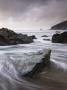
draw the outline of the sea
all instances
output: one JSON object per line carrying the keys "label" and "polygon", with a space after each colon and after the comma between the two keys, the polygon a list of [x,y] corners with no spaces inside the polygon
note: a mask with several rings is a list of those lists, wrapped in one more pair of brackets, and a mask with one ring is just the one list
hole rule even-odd
{"label": "sea", "polygon": [[[56,33],[57,32],[58,32],[60,33],[65,31],[61,30],[59,31],[55,30],[35,30],[37,31],[33,30],[29,31],[30,30],[26,31],[20,30],[15,30],[15,32],[25,34],[29,35],[27,36],[35,35],[37,39],[34,39],[34,42],[29,44],[22,44],[7,46],[0,46],[0,90],[67,90],[67,44],[56,43],[52,43],[51,38],[52,40],[52,35]],[[33,78],[27,78],[23,77],[24,74],[32,70],[32,69],[36,64],[36,63],[40,62],[40,61],[42,57],[42,55],[37,54],[41,52],[46,53],[49,49],[51,50],[51,54],[50,59],[51,64],[49,68],[48,69],[44,69],[41,73],[39,73],[37,77]],[[47,35],[47,37],[42,37],[43,35]]]}

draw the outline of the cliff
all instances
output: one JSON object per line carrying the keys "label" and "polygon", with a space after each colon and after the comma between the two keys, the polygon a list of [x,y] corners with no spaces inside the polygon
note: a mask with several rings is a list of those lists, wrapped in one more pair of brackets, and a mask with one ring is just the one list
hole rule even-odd
{"label": "cliff", "polygon": [[67,20],[65,21],[64,21],[55,25],[50,28],[53,30],[67,30]]}

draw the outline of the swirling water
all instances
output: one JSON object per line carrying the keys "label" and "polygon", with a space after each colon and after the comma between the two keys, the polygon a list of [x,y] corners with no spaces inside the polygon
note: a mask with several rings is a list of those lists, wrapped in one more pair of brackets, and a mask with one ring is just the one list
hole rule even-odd
{"label": "swirling water", "polygon": [[[59,44],[53,43],[51,42],[51,38],[53,34],[54,32],[55,34],[55,31],[45,30],[46,31],[30,32],[22,32],[22,33],[30,35],[36,35],[37,39],[36,40],[35,39],[33,43],[29,44],[18,45],[10,46],[0,46],[0,90],[10,90],[8,89],[13,90],[67,90],[67,44]],[[44,70],[39,76],[39,77],[33,80],[27,80],[20,76],[31,70],[37,62],[41,62],[40,61],[43,56],[47,51],[47,49],[51,49],[52,51],[50,60],[51,62],[51,68],[47,70]],[[43,35],[48,35],[48,37],[40,37]],[[50,39],[50,41],[44,40],[42,39],[48,39],[46,38]],[[20,32],[19,30],[18,32]]]}

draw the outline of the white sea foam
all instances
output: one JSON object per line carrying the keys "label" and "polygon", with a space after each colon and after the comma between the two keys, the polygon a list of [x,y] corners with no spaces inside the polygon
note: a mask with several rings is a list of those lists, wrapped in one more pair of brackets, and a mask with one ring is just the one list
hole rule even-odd
{"label": "white sea foam", "polygon": [[40,36],[44,35],[48,35],[48,37],[50,40],[52,36],[55,31],[45,31],[43,32],[31,32],[33,33],[29,32],[31,33],[27,32],[29,33],[26,32],[25,34],[27,33],[29,35],[33,35],[35,34],[37,38],[38,39],[34,40],[34,43],[28,44],[24,44],[20,45],[22,44],[11,46],[0,46],[0,90],[41,90],[43,89],[38,89],[41,87],[32,84],[28,82],[23,79],[21,79],[19,73],[23,74],[22,75],[27,72],[31,71],[33,67],[34,67],[36,63],[40,62],[43,57],[43,55],[49,50],[47,49],[51,49],[52,50],[51,61],[53,61],[58,67],[59,69],[59,67],[65,70],[67,70],[67,45],[65,44],[52,44],[51,41],[47,41],[43,40],[45,37],[44,38]]}

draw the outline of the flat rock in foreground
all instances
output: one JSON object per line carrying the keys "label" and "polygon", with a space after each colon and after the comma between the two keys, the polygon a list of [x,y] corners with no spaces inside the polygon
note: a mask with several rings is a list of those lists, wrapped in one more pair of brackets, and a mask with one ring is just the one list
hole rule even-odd
{"label": "flat rock in foreground", "polygon": [[0,44],[1,46],[10,45],[22,44],[26,44],[34,42],[33,41],[34,38],[35,40],[35,36],[29,36],[21,34],[18,34],[11,30],[8,30],[7,28],[4,28],[0,29]]}
{"label": "flat rock in foreground", "polygon": [[35,65],[32,69],[32,70],[22,76],[33,78],[34,77],[43,71],[43,69],[50,66],[50,60],[51,50],[49,50],[42,56],[44,57],[42,57],[40,62],[35,64]]}

